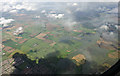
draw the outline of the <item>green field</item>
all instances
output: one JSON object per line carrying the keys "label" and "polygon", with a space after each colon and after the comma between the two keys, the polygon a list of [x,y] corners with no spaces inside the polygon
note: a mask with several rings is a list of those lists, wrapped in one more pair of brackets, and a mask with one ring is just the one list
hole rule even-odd
{"label": "green field", "polygon": [[[18,43],[11,40],[8,40],[2,44],[6,45],[4,46],[9,46],[16,49],[20,49],[21,45],[21,44]],[[17,45],[16,46],[16,44],[17,44]]]}
{"label": "green field", "polygon": [[21,51],[25,52],[28,56],[30,58],[33,60],[36,60],[36,57],[40,58],[46,56],[47,54],[55,51],[50,45],[49,47],[49,44],[44,42],[44,41],[34,38],[31,39],[24,43],[21,47]]}

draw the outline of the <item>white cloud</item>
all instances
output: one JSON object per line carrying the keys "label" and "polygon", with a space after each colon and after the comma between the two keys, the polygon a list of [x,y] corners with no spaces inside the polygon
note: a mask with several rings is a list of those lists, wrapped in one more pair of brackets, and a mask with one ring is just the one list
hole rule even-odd
{"label": "white cloud", "polygon": [[28,10],[28,11],[32,10],[36,10],[37,7],[35,6],[38,4],[34,3],[26,2],[22,2],[22,6],[20,6],[24,9]]}
{"label": "white cloud", "polygon": [[107,12],[111,13],[118,13],[118,8],[115,8],[110,11]]}
{"label": "white cloud", "polygon": [[54,17],[56,18],[60,18],[58,19],[63,18],[64,14],[58,14],[58,15]]}
{"label": "white cloud", "polygon": [[0,24],[7,24],[12,22],[13,21],[15,20],[13,19],[6,19],[3,17],[1,18],[0,19]]}
{"label": "white cloud", "polygon": [[17,13],[17,10],[11,10],[10,13]]}
{"label": "white cloud", "polygon": [[78,4],[77,3],[73,3],[72,6],[77,6]]}
{"label": "white cloud", "polygon": [[99,28],[107,30],[110,28],[106,25],[103,25]]}
{"label": "white cloud", "polygon": [[2,11],[5,12],[7,12],[12,9],[11,8],[9,5],[5,5],[5,7],[3,4]]}
{"label": "white cloud", "polygon": [[[119,2],[119,0],[24,0],[24,2]],[[0,2],[23,2],[23,0],[0,0]]]}
{"label": "white cloud", "polygon": [[8,3],[10,2],[5,3],[7,2],[3,3],[1,6],[3,7],[0,9],[0,11],[5,12],[15,13],[16,12],[19,10],[24,9],[28,11],[32,11],[36,10],[36,5],[37,4],[33,3],[28,2],[30,3],[26,2],[22,2],[18,4],[17,2],[12,2]]}
{"label": "white cloud", "polygon": [[64,14],[48,14],[47,17],[54,18],[58,19],[63,18]]}
{"label": "white cloud", "polygon": [[46,13],[46,11],[44,10],[42,10],[41,13]]}

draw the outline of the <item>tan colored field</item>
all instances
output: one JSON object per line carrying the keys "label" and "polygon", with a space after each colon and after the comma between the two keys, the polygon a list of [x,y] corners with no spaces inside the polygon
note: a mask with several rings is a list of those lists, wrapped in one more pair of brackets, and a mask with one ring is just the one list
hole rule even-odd
{"label": "tan colored field", "polygon": [[28,35],[31,37],[33,37],[37,35],[35,32],[34,34]]}
{"label": "tan colored field", "polygon": [[111,65],[107,63],[104,63],[103,66],[105,66],[109,68],[111,67]]}
{"label": "tan colored field", "polygon": [[25,42],[26,41],[28,40],[26,39],[22,39],[19,43],[21,44]]}
{"label": "tan colored field", "polygon": [[40,33],[40,34],[36,36],[36,38],[44,40],[44,38],[42,38],[48,34],[42,33]]}
{"label": "tan colored field", "polygon": [[84,55],[80,54],[77,55],[72,58],[73,59],[78,63],[76,63],[79,67],[80,64],[84,64],[85,63],[85,59],[86,59]]}
{"label": "tan colored field", "polygon": [[71,50],[66,50],[67,52],[71,52]]}
{"label": "tan colored field", "polygon": [[110,45],[114,43],[106,41],[104,41],[101,37],[99,41],[98,39],[96,43],[99,45],[101,46],[99,47],[105,48],[111,50],[115,50],[117,49],[113,47]]}
{"label": "tan colored field", "polygon": [[117,51],[115,52],[110,53],[109,52],[108,57],[116,59],[116,58],[120,58],[118,57],[120,53],[119,51]]}
{"label": "tan colored field", "polygon": [[57,43],[55,42],[54,42],[49,45],[52,46],[53,46]]}
{"label": "tan colored field", "polygon": [[23,37],[17,37],[15,38],[21,39]]}
{"label": "tan colored field", "polygon": [[83,32],[80,30],[72,30],[75,32]]}
{"label": "tan colored field", "polygon": [[97,44],[103,43],[106,44],[112,44],[112,42],[110,42],[104,41],[101,37],[100,40],[97,41]]}

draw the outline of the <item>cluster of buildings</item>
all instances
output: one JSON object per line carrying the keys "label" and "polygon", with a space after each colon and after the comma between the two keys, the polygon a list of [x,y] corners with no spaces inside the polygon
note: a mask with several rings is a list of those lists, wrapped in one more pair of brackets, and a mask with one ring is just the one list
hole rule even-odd
{"label": "cluster of buildings", "polygon": [[12,58],[9,59],[5,60],[2,62],[2,74],[9,74],[13,72],[15,68],[15,67],[11,65],[14,63],[14,59]]}

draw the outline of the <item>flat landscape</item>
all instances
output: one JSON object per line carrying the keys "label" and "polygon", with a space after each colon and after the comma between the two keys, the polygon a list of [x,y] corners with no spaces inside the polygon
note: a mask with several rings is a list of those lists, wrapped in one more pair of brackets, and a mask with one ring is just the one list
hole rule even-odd
{"label": "flat landscape", "polygon": [[[116,3],[79,3],[81,2],[75,3],[66,3],[68,2],[60,3],[51,3],[47,2],[49,3],[17,3],[11,4],[7,3],[3,3],[3,8],[4,10],[2,14],[2,17],[0,17],[0,23],[2,30],[2,45],[1,43],[2,49],[2,73],[5,74],[100,74],[107,70],[108,69],[117,62],[118,58],[119,51],[118,40],[118,29],[120,28],[118,24],[118,13],[116,9],[118,9],[118,4]],[[6,9],[6,5],[12,9],[8,10]]]}

